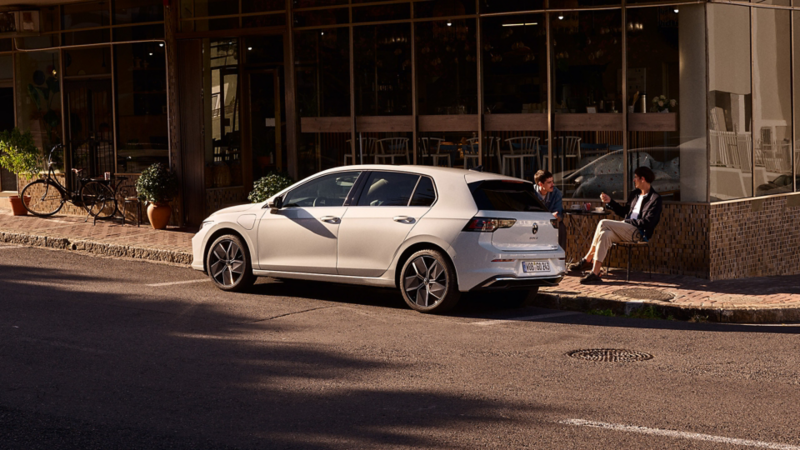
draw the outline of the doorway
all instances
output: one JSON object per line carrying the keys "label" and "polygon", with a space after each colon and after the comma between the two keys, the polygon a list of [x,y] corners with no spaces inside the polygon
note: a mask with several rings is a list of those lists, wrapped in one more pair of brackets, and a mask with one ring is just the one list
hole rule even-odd
{"label": "doorway", "polygon": [[257,180],[271,172],[282,172],[284,168],[283,151],[286,124],[282,99],[282,87],[280,71],[276,70],[260,70],[247,72],[247,85],[249,93],[248,114],[250,133],[249,145],[252,156],[252,165],[253,181]]}
{"label": "doorway", "polygon": [[[14,106],[13,87],[0,87],[0,131],[10,130],[14,128],[15,124],[14,115]],[[0,168],[0,190],[5,191],[17,191],[17,180],[15,175],[3,168]]]}
{"label": "doorway", "polygon": [[114,151],[113,135],[112,94],[110,77],[101,79],[65,80],[64,85],[66,104],[66,116],[67,138],[70,167],[84,169],[80,176],[89,177],[100,177],[106,172],[115,172],[116,163]]}

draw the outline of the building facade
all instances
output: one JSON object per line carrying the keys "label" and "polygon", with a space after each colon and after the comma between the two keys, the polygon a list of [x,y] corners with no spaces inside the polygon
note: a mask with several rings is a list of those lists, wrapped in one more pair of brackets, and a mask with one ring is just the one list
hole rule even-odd
{"label": "building facade", "polygon": [[[650,251],[658,271],[716,279],[800,273],[790,258],[800,247],[797,125],[800,114],[796,53],[800,50],[800,5],[788,0],[761,2],[652,2],[625,0],[109,0],[63,3],[38,0],[34,7],[0,9],[0,128],[18,127],[32,132],[42,149],[63,141],[66,145],[61,168],[84,167],[94,176],[107,171],[134,177],[152,162],[170,163],[182,180],[181,200],[173,205],[175,222],[195,226],[214,209],[245,201],[254,181],[273,171],[298,179],[340,164],[366,163],[451,165],[512,174],[530,179],[537,168],[551,169],[568,205],[598,202],[601,191],[626,202],[634,168],[645,164],[657,174],[653,186],[665,198],[665,210]],[[569,217],[569,258],[585,252],[597,219]],[[3,29],[3,16],[19,10],[38,10],[38,32]],[[15,190],[22,181],[1,173],[2,190]]]}

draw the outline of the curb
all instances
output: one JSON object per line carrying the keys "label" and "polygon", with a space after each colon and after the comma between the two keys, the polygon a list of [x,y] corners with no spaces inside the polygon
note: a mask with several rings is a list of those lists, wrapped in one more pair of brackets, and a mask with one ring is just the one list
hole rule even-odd
{"label": "curb", "polygon": [[615,314],[621,316],[627,315],[636,310],[652,306],[664,317],[671,316],[678,320],[690,321],[699,318],[708,322],[731,323],[770,324],[795,323],[800,322],[800,306],[791,308],[752,307],[710,309],[670,304],[666,302],[647,300],[633,300],[626,298],[614,296],[596,297],[584,295],[572,295],[541,293],[528,303],[529,305],[552,309],[586,312],[594,310],[610,310]]}
{"label": "curb", "polygon": [[86,240],[73,240],[68,238],[27,234],[21,233],[0,231],[0,242],[14,244],[62,250],[70,250],[83,252],[101,256],[127,258],[181,265],[189,267],[193,257],[191,252],[185,252],[115,244]]}

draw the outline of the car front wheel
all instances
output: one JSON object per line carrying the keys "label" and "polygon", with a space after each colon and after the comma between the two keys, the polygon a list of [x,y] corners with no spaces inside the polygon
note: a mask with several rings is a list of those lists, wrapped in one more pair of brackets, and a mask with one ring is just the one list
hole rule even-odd
{"label": "car front wheel", "polygon": [[401,270],[400,289],[405,301],[411,308],[421,312],[430,313],[440,313],[450,310],[458,301],[460,297],[456,282],[455,269],[447,257],[440,251],[432,249],[425,249],[412,254],[406,261]]}
{"label": "car front wheel", "polygon": [[224,235],[217,238],[209,248],[206,257],[206,265],[209,276],[218,288],[227,291],[241,292],[254,284],[255,278],[253,274],[248,251],[241,238],[235,235]]}

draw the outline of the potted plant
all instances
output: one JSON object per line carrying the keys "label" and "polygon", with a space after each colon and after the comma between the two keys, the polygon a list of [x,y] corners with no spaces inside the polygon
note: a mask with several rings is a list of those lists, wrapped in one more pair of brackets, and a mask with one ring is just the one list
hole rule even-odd
{"label": "potted plant", "polygon": [[171,208],[169,204],[178,191],[178,181],[176,176],[170,168],[161,163],[155,163],[144,170],[136,182],[136,188],[137,194],[140,200],[148,203],[147,213],[151,226],[155,229],[164,229],[169,221],[171,214]]}
{"label": "potted plant", "polygon": [[[23,175],[27,175],[30,180],[37,177],[42,166],[43,162],[42,154],[35,144],[31,132],[22,133],[18,128],[0,132],[0,167],[2,167],[18,176]],[[23,200],[16,196],[11,196],[9,199],[12,209],[14,215],[26,215],[27,211],[23,204]]]}
{"label": "potted plant", "polygon": [[248,196],[248,200],[254,203],[258,203],[266,200],[286,188],[294,184],[293,180],[285,175],[273,173],[270,173],[255,182],[253,189]]}

